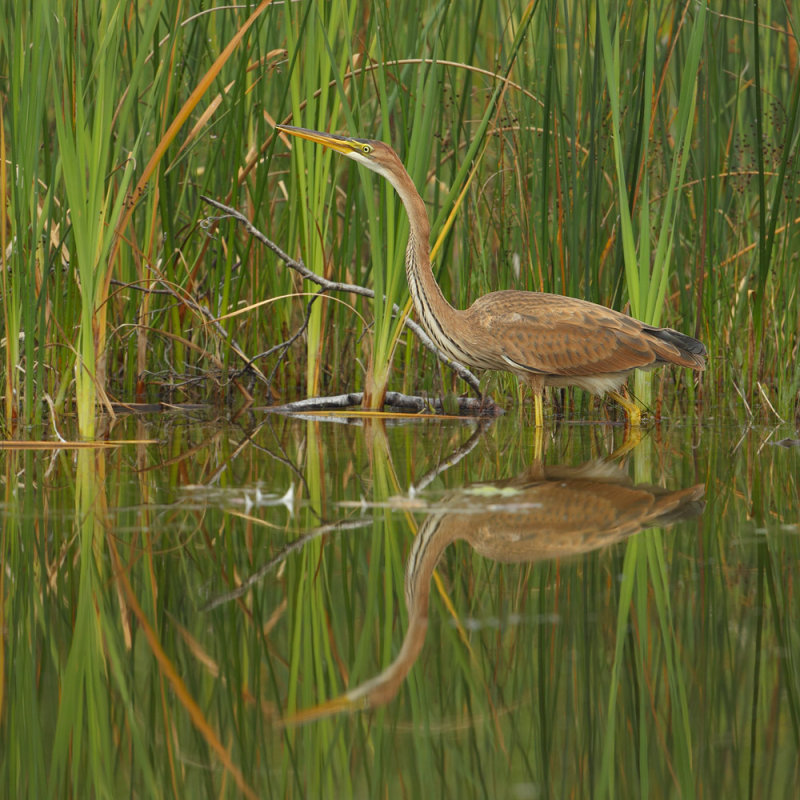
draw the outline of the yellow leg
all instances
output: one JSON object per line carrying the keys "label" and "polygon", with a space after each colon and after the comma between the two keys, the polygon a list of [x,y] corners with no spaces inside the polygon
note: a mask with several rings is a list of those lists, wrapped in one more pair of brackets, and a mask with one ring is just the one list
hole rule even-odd
{"label": "yellow leg", "polygon": [[630,426],[636,428],[641,425],[641,408],[634,401],[623,395],[615,391],[609,391],[608,395],[622,407],[626,414]]}
{"label": "yellow leg", "polygon": [[533,435],[533,443],[532,464],[537,466],[541,471],[543,463],[543,440],[544,432],[543,427],[539,426],[534,428]]}
{"label": "yellow leg", "polygon": [[538,391],[534,390],[534,402],[535,424],[536,428],[541,429],[544,427],[543,412],[543,399],[541,390]]}

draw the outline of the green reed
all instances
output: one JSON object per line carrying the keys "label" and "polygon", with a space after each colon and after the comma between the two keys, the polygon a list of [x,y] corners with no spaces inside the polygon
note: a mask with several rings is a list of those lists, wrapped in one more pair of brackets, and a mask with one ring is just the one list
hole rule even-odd
{"label": "green reed", "polygon": [[[607,18],[600,7],[598,17],[613,125],[612,136],[619,202],[621,235],[627,286],[632,315],[650,324],[658,324],[661,318],[672,259],[675,230],[695,116],[696,78],[704,34],[705,6],[701,3],[688,31],[678,30],[675,35],[688,35],[689,39],[682,70],[676,118],[673,133],[675,147],[667,185],[658,205],[651,205],[650,178],[647,170],[650,142],[649,130],[640,129],[637,136],[638,146],[628,150],[628,159],[637,161],[634,173],[640,180],[639,186],[632,186],[626,178],[620,129],[620,101],[629,101],[620,90],[620,74],[621,70],[620,39],[629,32],[625,29],[620,31],[621,17],[616,19],[615,38],[612,42]],[[658,72],[655,60],[655,40],[657,23],[653,9],[649,9],[646,17],[641,79],[641,126],[648,126],[657,111],[653,91],[659,72],[668,70],[666,62]],[[650,405],[650,376],[639,372],[636,383],[637,394],[645,404]],[[631,196],[639,194],[638,230],[641,237],[636,237],[632,221]],[[657,229],[656,241],[651,244],[650,229]]]}
{"label": "green reed", "polygon": [[[35,336],[34,331],[46,329],[45,311],[48,285],[45,276],[49,269],[54,226],[52,217],[53,189],[41,176],[47,171],[40,154],[43,131],[42,120],[46,113],[46,82],[51,68],[49,47],[28,47],[31,41],[45,42],[47,35],[47,10],[37,4],[27,19],[16,9],[9,9],[0,23],[0,41],[4,46],[8,66],[0,118],[2,146],[0,227],[3,309],[5,345],[3,374],[5,432],[12,430],[17,416],[27,420],[40,417],[42,409],[34,403],[35,387],[52,387],[44,372],[46,336]],[[23,361],[30,366],[22,372],[18,367]],[[39,298],[37,282],[42,289]]]}
{"label": "green reed", "polygon": [[[348,41],[353,36],[354,6],[343,1],[329,4],[308,4],[295,7],[284,19],[291,69],[287,88],[291,102],[292,118],[297,125],[319,129],[337,124],[344,98],[337,96],[337,89],[342,92],[341,78],[351,60],[349,50],[339,48],[340,41]],[[316,148],[295,142],[294,149],[297,154],[297,179],[291,182],[291,206],[299,222],[292,221],[290,230],[300,229],[302,255],[310,269],[319,275],[328,271],[324,244],[327,238],[327,215],[324,210],[332,196],[330,180],[332,154],[313,152]],[[306,391],[311,394],[319,394],[324,360],[328,357],[322,339],[323,318],[328,316],[327,303],[317,302],[311,310],[306,341]],[[300,110],[318,89],[320,94],[306,113]],[[314,287],[308,283],[304,290],[313,293]],[[301,51],[306,55],[303,59],[298,58]],[[340,31],[344,39],[337,38]],[[337,37],[332,42],[331,33]]]}
{"label": "green reed", "polygon": [[[462,307],[487,291],[512,287],[578,295],[677,327],[706,341],[712,355],[697,398],[689,374],[669,373],[649,398],[640,384],[635,393],[672,415],[735,384],[754,416],[790,418],[796,412],[800,373],[793,355],[798,324],[798,113],[800,84],[790,68],[798,52],[785,9],[769,5],[755,25],[752,4],[738,4],[722,15],[704,5],[566,4],[545,0],[519,8],[512,3],[413,3],[399,19],[391,6],[306,1],[285,6],[265,4],[249,26],[246,10],[220,9],[197,14],[191,3],[161,15],[160,3],[139,8],[79,5],[76,17],[63,4],[48,16],[36,5],[14,4],[0,24],[0,70],[9,77],[3,98],[4,156],[3,392],[6,427],[37,419],[50,400],[57,414],[79,408],[85,434],[100,399],[226,399],[250,391],[269,400],[363,388],[377,406],[386,386],[411,392],[464,390],[401,329],[388,304],[408,300],[402,266],[407,223],[391,188],[311,145],[292,142],[292,155],[272,134],[275,120],[389,140],[400,153],[429,208],[437,249],[434,267],[447,297]],[[282,358],[277,350],[254,363],[273,385],[244,381],[237,371],[252,358],[286,341],[303,323],[311,293],[238,227],[215,219],[200,193],[235,203],[279,245],[330,278],[371,285],[383,299],[319,298],[312,305],[309,327]],[[500,398],[516,392],[514,380],[500,376],[484,385]],[[746,407],[735,389],[723,402],[735,414]],[[263,301],[268,304],[213,324],[212,320]]]}
{"label": "green reed", "polygon": [[[79,5],[75,8],[65,5],[49,18],[48,42],[57,71],[53,86],[58,157],[54,172],[61,177],[71,233],[70,262],[80,286],[80,309],[75,357],[75,400],[81,436],[94,438],[97,402],[105,396],[106,322],[111,266],[109,259],[117,226],[123,215],[126,196],[134,176],[134,169],[146,131],[148,114],[143,117],[143,127],[124,143],[118,132],[128,133],[128,124],[144,72],[146,50],[139,50],[133,61],[126,87],[119,82],[126,19],[122,6]],[[142,21],[144,38],[149,40],[158,20],[161,4],[155,3]],[[95,38],[92,48],[84,49],[83,38],[88,30]]]}

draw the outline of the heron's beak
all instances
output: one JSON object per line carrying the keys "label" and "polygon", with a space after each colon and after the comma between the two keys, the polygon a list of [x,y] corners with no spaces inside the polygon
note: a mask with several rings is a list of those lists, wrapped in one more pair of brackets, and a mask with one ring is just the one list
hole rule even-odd
{"label": "heron's beak", "polygon": [[325,133],[299,127],[284,125],[277,125],[276,127],[279,131],[323,145],[345,155],[349,155],[360,148],[359,140],[335,134]]}

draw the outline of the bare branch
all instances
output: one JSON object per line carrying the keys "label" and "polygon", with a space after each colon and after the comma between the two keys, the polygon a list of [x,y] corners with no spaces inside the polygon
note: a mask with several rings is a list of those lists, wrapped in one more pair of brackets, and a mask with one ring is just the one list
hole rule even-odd
{"label": "bare branch", "polygon": [[[332,291],[356,294],[375,299],[375,292],[367,287],[341,282],[331,281],[309,270],[303,262],[292,258],[252,224],[250,220],[239,211],[207,196],[201,195],[201,199],[238,221],[251,235],[274,253],[290,268],[296,271],[304,278],[322,287],[325,292]],[[458,362],[451,359],[439,350],[421,326],[407,317],[404,324],[417,336],[421,343],[443,363],[452,370],[474,390],[482,398],[479,380],[471,371]],[[403,312],[396,304],[392,304],[392,310],[395,315],[399,315]]]}

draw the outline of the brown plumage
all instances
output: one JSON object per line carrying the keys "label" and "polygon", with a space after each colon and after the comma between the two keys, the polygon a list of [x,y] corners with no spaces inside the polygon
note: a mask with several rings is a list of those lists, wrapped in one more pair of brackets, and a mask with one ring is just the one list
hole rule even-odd
{"label": "brown plumage", "polygon": [[417,316],[437,346],[452,359],[475,367],[512,372],[534,392],[537,427],[543,424],[542,393],[545,386],[577,386],[598,395],[607,392],[624,407],[633,426],[640,423],[640,407],[617,392],[631,371],[669,364],[703,370],[707,351],[701,342],[673,329],[652,327],[620,312],[583,300],[552,294],[512,290],[493,292],[479,298],[466,310],[455,309],[447,302],[435,280],[430,264],[429,223],[424,203],[398,156],[389,146],[379,141],[351,138],[288,126],[278,126],[281,131],[330,147],[385,177],[399,194],[409,218],[410,231],[406,257],[406,273]]}

